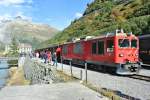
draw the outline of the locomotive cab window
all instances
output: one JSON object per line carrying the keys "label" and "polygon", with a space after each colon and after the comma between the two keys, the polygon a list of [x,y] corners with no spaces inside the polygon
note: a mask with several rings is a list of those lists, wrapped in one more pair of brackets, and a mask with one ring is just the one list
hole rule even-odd
{"label": "locomotive cab window", "polygon": [[96,51],[97,45],[97,43],[95,42],[93,43],[92,44],[92,54],[96,54],[97,52],[96,53],[97,49]]}
{"label": "locomotive cab window", "polygon": [[114,48],[114,41],[112,40],[107,40],[107,52],[113,52]]}
{"label": "locomotive cab window", "polygon": [[119,47],[124,48],[131,46],[130,45],[129,39],[119,39]]}
{"label": "locomotive cab window", "polygon": [[137,40],[133,39],[132,41],[131,39],[131,47],[133,48],[137,48]]}
{"label": "locomotive cab window", "polygon": [[104,55],[104,41],[99,41],[98,44],[98,54],[102,55],[103,53]]}

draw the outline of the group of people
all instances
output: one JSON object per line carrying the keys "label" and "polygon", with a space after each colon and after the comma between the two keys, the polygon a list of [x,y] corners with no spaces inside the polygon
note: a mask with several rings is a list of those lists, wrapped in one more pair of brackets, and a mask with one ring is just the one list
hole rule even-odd
{"label": "group of people", "polygon": [[44,60],[44,63],[49,63],[54,66],[55,64],[57,67],[57,56],[56,52],[51,53],[53,52],[46,50],[48,51],[40,51],[42,52],[37,51],[35,54],[36,59],[37,58],[42,58],[40,59]]}

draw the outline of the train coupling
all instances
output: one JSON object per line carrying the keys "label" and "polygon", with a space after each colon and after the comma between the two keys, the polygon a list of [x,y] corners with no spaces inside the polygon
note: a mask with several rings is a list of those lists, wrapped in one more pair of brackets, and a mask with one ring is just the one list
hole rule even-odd
{"label": "train coupling", "polygon": [[139,71],[141,67],[141,65],[137,63],[133,63],[129,64],[120,64],[117,66],[117,70],[116,73],[120,75],[130,75],[137,74]]}

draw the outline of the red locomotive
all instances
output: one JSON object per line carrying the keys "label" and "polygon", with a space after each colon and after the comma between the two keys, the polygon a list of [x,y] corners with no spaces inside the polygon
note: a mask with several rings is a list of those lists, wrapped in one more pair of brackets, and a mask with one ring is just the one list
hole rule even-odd
{"label": "red locomotive", "polygon": [[108,33],[107,35],[95,37],[93,38],[86,38],[81,40],[70,42],[63,44],[60,46],[62,54],[61,53],[63,60],[68,60],[74,62],[72,63],[84,64],[85,62],[89,64],[99,65],[104,67],[107,69],[109,65],[109,68],[116,68],[116,73],[119,74],[123,75],[134,74],[138,72],[141,66],[139,60],[139,42],[138,37],[137,37],[131,33],[124,33],[123,30],[117,30],[113,33]]}
{"label": "red locomotive", "polygon": [[59,61],[61,61],[61,56],[63,61],[70,61],[73,63],[80,64],[84,65],[86,63],[92,65],[96,65],[98,70],[99,69],[101,68],[104,69],[115,69],[116,73],[122,75],[136,74],[140,69],[141,68],[141,64],[139,60],[139,41],[138,37],[137,37],[131,33],[124,33],[123,30],[117,30],[113,33],[107,33],[106,35],[95,37],[90,38],[88,37],[84,39],[77,40],[63,44],[59,45],[53,45],[47,48],[44,48],[37,51],[49,50],[52,52],[56,51],[57,53],[58,62]]}

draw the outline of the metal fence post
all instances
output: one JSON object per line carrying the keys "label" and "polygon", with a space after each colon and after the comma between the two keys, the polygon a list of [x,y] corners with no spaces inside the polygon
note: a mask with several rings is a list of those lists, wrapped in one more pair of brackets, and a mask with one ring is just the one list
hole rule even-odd
{"label": "metal fence post", "polygon": [[80,70],[80,78],[82,81],[82,70]]}
{"label": "metal fence post", "polygon": [[85,81],[87,84],[87,63],[85,61]]}
{"label": "metal fence post", "polygon": [[53,65],[57,71],[57,57],[55,60],[54,58]]}
{"label": "metal fence post", "polygon": [[61,62],[62,72],[63,70],[63,57],[61,55]]}
{"label": "metal fence post", "polygon": [[73,75],[72,72],[72,64],[70,59],[70,65],[71,77]]}

